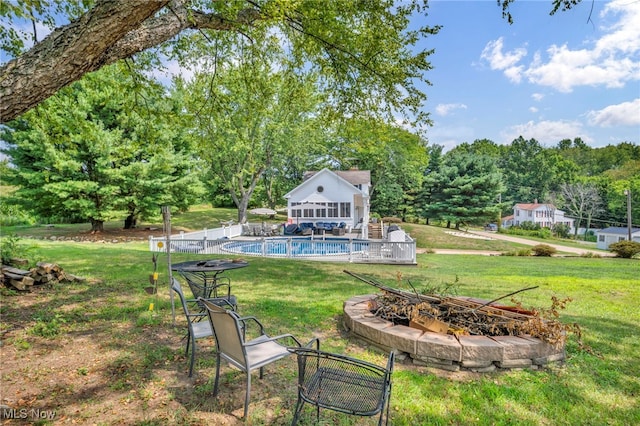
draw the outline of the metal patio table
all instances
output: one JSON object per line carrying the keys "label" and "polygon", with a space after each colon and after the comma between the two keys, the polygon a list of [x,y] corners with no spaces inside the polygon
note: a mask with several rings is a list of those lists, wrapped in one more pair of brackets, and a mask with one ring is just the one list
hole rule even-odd
{"label": "metal patio table", "polygon": [[223,274],[227,271],[242,268],[248,266],[248,262],[238,259],[217,259],[213,260],[208,260],[190,261],[172,264],[172,270],[177,272],[185,279],[191,290],[195,299],[201,297],[207,299],[218,298],[227,299],[228,302],[235,307],[237,303],[235,296],[231,295],[231,282],[230,278]]}

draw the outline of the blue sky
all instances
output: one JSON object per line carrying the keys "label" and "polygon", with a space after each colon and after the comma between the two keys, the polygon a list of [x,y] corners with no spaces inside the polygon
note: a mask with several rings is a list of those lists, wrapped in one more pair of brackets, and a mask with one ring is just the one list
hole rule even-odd
{"label": "blue sky", "polygon": [[421,41],[417,47],[436,50],[429,60],[435,68],[425,74],[433,86],[423,85],[428,98],[426,106],[434,125],[426,130],[429,143],[443,145],[447,151],[460,143],[487,138],[499,144],[509,144],[519,136],[536,139],[544,146],[554,146],[561,140],[579,137],[590,146],[599,147],[622,142],[640,143],[640,0],[595,1],[589,22],[592,1],[585,0],[573,9],[550,16],[551,0],[517,0],[510,8],[515,22],[511,25],[503,18],[495,0],[458,1],[452,0],[431,0],[426,24],[443,26],[439,34]]}

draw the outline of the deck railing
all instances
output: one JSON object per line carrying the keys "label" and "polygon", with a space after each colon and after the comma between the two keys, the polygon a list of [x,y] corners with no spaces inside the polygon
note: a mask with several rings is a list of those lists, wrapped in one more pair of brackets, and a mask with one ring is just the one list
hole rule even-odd
{"label": "deck railing", "polygon": [[[255,256],[289,258],[303,258],[309,260],[336,261],[362,263],[416,264],[416,243],[409,235],[405,235],[405,241],[368,240],[339,238],[318,238],[312,239],[301,237],[288,237],[262,238],[247,240],[233,240],[229,238],[238,237],[242,232],[242,228],[228,229],[235,227],[231,226],[222,231],[207,230],[195,233],[172,235],[170,239],[171,252],[183,253],[224,255],[235,254],[246,256]],[[165,237],[150,237],[149,244],[150,250],[154,252],[166,252],[167,245]]]}

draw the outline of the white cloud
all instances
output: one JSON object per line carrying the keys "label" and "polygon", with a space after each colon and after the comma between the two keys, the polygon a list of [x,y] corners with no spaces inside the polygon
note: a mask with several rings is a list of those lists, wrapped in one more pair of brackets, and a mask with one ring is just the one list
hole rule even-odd
{"label": "white cloud", "polygon": [[531,95],[532,99],[538,102],[542,100],[545,96],[544,94],[539,93],[535,93]]}
{"label": "white cloud", "polygon": [[525,48],[518,48],[506,53],[503,53],[504,41],[503,36],[498,39],[487,43],[481,54],[481,58],[487,61],[491,69],[503,71],[508,78],[515,83],[519,83],[522,77],[522,72],[524,68],[522,65],[516,66],[517,63],[526,56],[527,52]]}
{"label": "white cloud", "polygon": [[438,104],[435,109],[436,114],[441,115],[439,116],[444,116],[448,115],[455,110],[460,109],[467,109],[467,106],[465,104],[457,103],[454,103],[450,104]]}
{"label": "white cloud", "polygon": [[586,135],[580,122],[574,121],[540,121],[538,122],[530,121],[526,123],[515,125],[501,132],[502,143],[507,144],[521,136],[526,139],[535,139],[542,144],[555,145],[561,140],[566,139],[573,139],[580,136],[587,143],[591,142],[592,138]]}
{"label": "white cloud", "polygon": [[532,113],[537,113],[539,111],[537,107],[533,107],[533,106],[529,108],[529,111]]}
{"label": "white cloud", "polygon": [[482,51],[481,58],[487,61],[492,69],[502,71],[510,81],[518,83],[524,78],[534,84],[551,87],[561,92],[568,93],[578,86],[603,86],[609,88],[623,88],[627,82],[640,80],[640,1],[628,0],[613,0],[605,5],[598,21],[602,22],[610,18],[616,22],[598,29],[605,34],[587,46],[574,50],[566,44],[549,46],[546,50],[546,55],[540,52],[535,52],[532,61],[526,66],[521,62],[526,55],[526,49],[520,48],[504,52],[504,38],[489,42]]}
{"label": "white cloud", "polygon": [[590,124],[591,124],[603,127],[624,126],[640,126],[640,97],[630,102],[625,102],[615,105],[611,105],[597,111],[590,111],[586,114]]}

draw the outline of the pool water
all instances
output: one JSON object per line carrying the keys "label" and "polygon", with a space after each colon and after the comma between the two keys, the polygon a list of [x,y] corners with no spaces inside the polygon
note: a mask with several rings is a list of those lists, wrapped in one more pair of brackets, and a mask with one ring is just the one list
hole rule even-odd
{"label": "pool water", "polygon": [[227,251],[240,254],[257,255],[282,256],[318,256],[341,255],[361,251],[364,244],[368,244],[367,240],[353,240],[342,238],[311,239],[310,237],[290,237],[286,238],[266,238],[262,241],[234,241],[224,245],[224,249]]}

